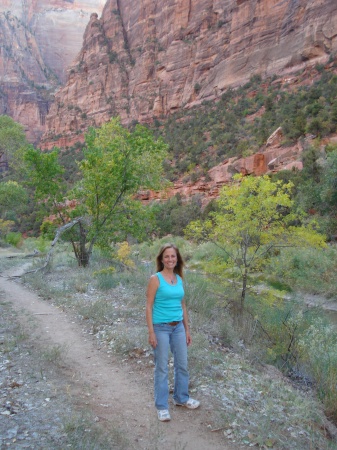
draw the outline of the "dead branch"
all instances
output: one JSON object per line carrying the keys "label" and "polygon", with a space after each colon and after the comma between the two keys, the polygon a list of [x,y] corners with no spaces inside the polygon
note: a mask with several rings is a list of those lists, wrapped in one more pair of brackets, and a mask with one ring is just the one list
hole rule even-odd
{"label": "dead branch", "polygon": [[20,277],[27,274],[32,273],[36,273],[41,270],[44,270],[48,265],[50,261],[53,254],[54,248],[57,242],[62,235],[65,231],[70,229],[80,222],[84,218],[80,217],[62,226],[57,230],[54,238],[51,244],[51,247],[46,257],[45,262],[41,267],[24,272]]}
{"label": "dead branch", "polygon": [[10,255],[6,256],[7,259],[22,258],[39,257],[41,256],[41,252],[40,252],[36,249],[34,249],[33,253],[27,254],[28,255],[22,254]]}

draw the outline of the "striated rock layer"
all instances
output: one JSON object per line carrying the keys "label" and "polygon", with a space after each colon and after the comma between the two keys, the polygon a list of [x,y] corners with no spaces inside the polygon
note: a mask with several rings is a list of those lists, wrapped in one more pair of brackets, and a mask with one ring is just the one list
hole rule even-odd
{"label": "striated rock layer", "polygon": [[106,0],[31,0],[27,2],[23,0],[2,0],[0,6],[0,114],[5,114],[24,125],[28,139],[36,143],[45,129],[45,118],[53,98],[53,93],[66,79],[66,68],[70,65],[81,48],[83,41],[83,34],[91,13],[95,11],[101,12]]}
{"label": "striated rock layer", "polygon": [[145,122],[157,117],[164,117],[180,108],[188,108],[205,100],[216,100],[229,86],[234,87],[247,81],[254,74],[265,76],[295,71],[306,65],[326,62],[337,49],[337,0],[185,0],[108,0],[100,19],[97,14],[92,14],[84,35],[83,47],[69,73],[66,85],[60,89],[46,119],[47,130],[41,143],[41,148],[49,148],[55,145],[65,146],[83,138],[83,133],[89,125],[98,126],[107,121],[111,116],[119,115],[125,124],[135,120]]}

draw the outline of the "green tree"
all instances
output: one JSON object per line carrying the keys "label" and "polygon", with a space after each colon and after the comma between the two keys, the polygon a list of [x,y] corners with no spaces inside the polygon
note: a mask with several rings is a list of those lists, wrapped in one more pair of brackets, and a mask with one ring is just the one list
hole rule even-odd
{"label": "green tree", "polygon": [[159,238],[168,234],[172,234],[175,236],[183,236],[185,227],[193,220],[196,220],[202,218],[202,206],[200,197],[197,195],[191,197],[191,199],[182,198],[179,193],[164,202],[156,203],[150,206],[155,218],[155,225],[154,232]]}
{"label": "green tree", "polygon": [[64,170],[59,161],[59,149],[55,148],[51,151],[47,152],[36,149],[32,146],[29,146],[24,155],[25,169],[25,183],[31,191],[31,196],[35,201],[31,207],[30,218],[33,219],[34,229],[32,224],[27,224],[30,230],[34,230],[38,234],[42,222],[45,217],[53,214],[57,219],[53,221],[56,227],[60,224],[66,224],[70,218],[64,207],[64,199],[66,191],[66,184],[64,180]]}
{"label": "green tree", "polygon": [[6,215],[10,210],[23,206],[27,199],[27,194],[24,188],[14,181],[4,182],[0,183],[0,216]]}
{"label": "green tree", "polygon": [[0,115],[0,159],[3,165],[6,169],[10,166],[15,169],[15,166],[21,166],[23,152],[28,143],[22,126],[9,117],[5,115]]}
{"label": "green tree", "polygon": [[318,116],[319,117],[315,117],[308,123],[307,128],[308,133],[311,133],[320,137],[324,136],[328,131],[328,123],[323,120],[322,119],[322,118]]}
{"label": "green tree", "polygon": [[320,193],[320,183],[323,176],[323,168],[319,161],[321,154],[319,149],[313,145],[304,151],[302,157],[303,165],[303,169],[300,174],[298,186],[298,191],[296,196],[296,200],[300,208],[306,211],[312,213],[319,210],[321,202]]}
{"label": "green tree", "polygon": [[333,105],[332,103],[331,114],[331,131],[333,132],[337,130],[337,101],[334,101]]}
{"label": "green tree", "polygon": [[222,188],[217,204],[218,210],[210,214],[210,218],[202,222],[192,222],[187,228],[187,235],[192,238],[204,239],[212,241],[224,252],[225,257],[223,261],[216,261],[213,267],[213,272],[220,274],[227,274],[231,277],[238,278],[241,286],[239,296],[234,303],[235,316],[241,321],[244,310],[249,276],[253,271],[260,270],[268,255],[276,248],[294,246],[324,246],[324,237],[315,231],[309,224],[301,226],[302,218],[292,212],[293,201],[290,196],[293,183],[284,184],[280,181],[272,182],[268,176],[258,177],[244,177],[236,176],[231,184]]}
{"label": "green tree", "polygon": [[58,162],[59,149],[55,148],[50,152],[43,152],[30,146],[23,157],[26,163],[28,178],[27,184],[34,188],[35,196],[36,200],[43,201],[41,204],[49,212],[51,208],[58,209],[58,203],[63,199],[65,187],[63,180],[63,176],[64,170]]}
{"label": "green tree", "polygon": [[[142,189],[158,189],[163,187],[162,161],[166,155],[167,147],[161,139],[155,140],[149,130],[137,124],[133,133],[121,126],[119,118],[114,118],[99,129],[91,129],[86,137],[86,146],[84,150],[84,159],[78,164],[82,177],[73,190],[66,194],[66,198],[73,201],[73,209],[67,209],[66,202],[63,209],[58,214],[63,214],[64,224],[58,231],[55,240],[62,233],[66,231],[73,244],[75,255],[79,265],[84,267],[88,265],[94,244],[104,245],[110,240],[124,240],[127,233],[137,234],[147,228],[143,220],[145,209],[136,198],[137,192]],[[39,155],[44,161],[44,165],[35,164],[31,167],[34,172],[31,178],[39,195],[55,199],[54,204],[59,206],[56,197],[59,191],[62,173],[55,159],[55,154],[50,153],[52,160],[49,165],[45,156]]]}
{"label": "green tree", "polygon": [[329,226],[328,228],[331,235],[337,235],[337,150],[335,150],[328,154],[328,155],[324,165],[325,170],[322,178],[322,182],[320,186],[321,210],[324,215],[328,217]]}
{"label": "green tree", "polygon": [[24,188],[14,181],[10,181],[6,182],[0,182],[0,233],[6,234],[15,223],[15,221],[13,220],[16,213],[22,210],[27,200],[27,194]]}

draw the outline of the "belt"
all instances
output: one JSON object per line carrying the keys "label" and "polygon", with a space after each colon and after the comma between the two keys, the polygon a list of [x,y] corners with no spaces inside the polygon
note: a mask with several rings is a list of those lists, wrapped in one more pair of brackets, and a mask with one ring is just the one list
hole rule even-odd
{"label": "belt", "polygon": [[166,322],[167,325],[174,326],[178,325],[181,321],[175,321],[167,323]]}

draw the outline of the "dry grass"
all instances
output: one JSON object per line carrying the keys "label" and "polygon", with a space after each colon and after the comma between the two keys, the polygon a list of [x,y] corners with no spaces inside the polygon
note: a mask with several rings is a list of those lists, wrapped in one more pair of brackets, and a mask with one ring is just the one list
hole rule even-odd
{"label": "dry grass", "polygon": [[[241,344],[233,328],[223,301],[210,295],[203,279],[192,274],[186,276],[186,288],[194,342],[189,351],[191,390],[193,394],[214,404],[213,427],[223,429],[226,438],[242,445],[267,448],[307,450],[308,448],[333,449],[333,444],[325,436],[323,424],[325,420],[321,404],[312,396],[295,388],[277,370],[271,375],[249,363],[249,350]],[[56,269],[45,275],[40,274],[30,275],[27,282],[42,295],[73,313],[84,322],[88,333],[94,334],[101,347],[127,358],[130,362],[135,361],[136,368],[145,372],[148,379],[152,373],[152,361],[151,350],[147,343],[147,330],[145,322],[145,288],[152,269],[148,264],[139,264],[136,271],[111,274],[111,288],[100,289],[92,273],[101,266],[94,260],[91,267],[85,270],[67,265],[69,258],[65,256],[62,262],[59,255]],[[85,289],[78,288],[85,284]]]}

